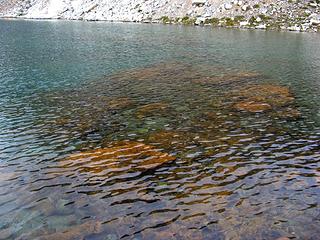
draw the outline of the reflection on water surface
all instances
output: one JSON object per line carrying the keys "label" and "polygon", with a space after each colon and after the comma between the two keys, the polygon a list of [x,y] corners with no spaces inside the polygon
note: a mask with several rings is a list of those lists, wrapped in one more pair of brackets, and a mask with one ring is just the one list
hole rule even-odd
{"label": "reflection on water surface", "polygon": [[192,62],[174,58],[164,61],[158,59],[151,64],[127,67],[99,77],[93,77],[72,87],[43,89],[39,87],[23,96],[16,92],[10,80],[5,81],[7,88],[1,87],[0,149],[1,153],[0,174],[0,239],[220,239],[276,239],[282,237],[301,239],[317,239],[320,234],[319,189],[320,180],[319,169],[319,130],[312,107],[301,100],[300,90],[294,87],[291,82],[283,81],[264,71],[242,66],[230,68],[218,62]]}

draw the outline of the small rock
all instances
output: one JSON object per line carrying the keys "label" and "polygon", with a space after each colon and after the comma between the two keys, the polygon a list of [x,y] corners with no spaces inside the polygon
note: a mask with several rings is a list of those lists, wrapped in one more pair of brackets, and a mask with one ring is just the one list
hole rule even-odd
{"label": "small rock", "polygon": [[311,2],[310,1],[309,6],[313,7],[317,7],[317,3],[315,2]]}
{"label": "small rock", "polygon": [[240,27],[248,26],[249,24],[249,22],[247,21],[242,21],[238,24],[240,24]]}
{"label": "small rock", "polygon": [[257,29],[266,29],[266,24],[261,24],[255,27]]}
{"label": "small rock", "polygon": [[200,25],[204,24],[204,23],[206,19],[207,18],[201,17],[200,17],[196,19],[195,25]]}
{"label": "small rock", "polygon": [[287,27],[287,30],[292,31],[301,31],[301,27],[296,25],[294,26]]}
{"label": "small rock", "polygon": [[246,11],[250,8],[249,7],[248,5],[244,5],[244,7],[243,5],[241,9],[243,10],[241,11]]}
{"label": "small rock", "polygon": [[224,6],[225,10],[230,10],[232,8],[232,4],[228,3],[225,3]]}

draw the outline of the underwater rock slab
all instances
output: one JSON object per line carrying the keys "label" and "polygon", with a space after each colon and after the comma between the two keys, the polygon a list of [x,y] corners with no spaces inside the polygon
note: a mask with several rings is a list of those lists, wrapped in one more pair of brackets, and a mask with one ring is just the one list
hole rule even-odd
{"label": "underwater rock slab", "polygon": [[147,80],[154,79],[159,77],[171,75],[172,74],[183,73],[184,70],[186,70],[188,65],[180,63],[173,62],[171,63],[161,63],[148,66],[142,67],[120,72],[111,76],[112,79],[116,79],[139,80]]}
{"label": "underwater rock slab", "polygon": [[242,81],[247,81],[261,77],[261,74],[256,72],[249,72],[243,71],[243,72],[224,74],[220,76],[209,76],[193,80],[192,82],[194,83],[201,84],[209,85],[212,84],[229,84]]}
{"label": "underwater rock slab", "polygon": [[278,111],[273,115],[276,117],[282,119],[295,120],[301,118],[302,115],[300,111],[294,108],[289,107],[287,108],[280,110],[282,111]]}
{"label": "underwater rock slab", "polygon": [[124,97],[122,98],[115,98],[110,101],[109,100],[108,107],[109,109],[116,110],[126,108],[132,106],[134,102],[130,98]]}
{"label": "underwater rock slab", "polygon": [[169,109],[169,105],[166,103],[158,102],[160,103],[153,103],[145,105],[142,106],[137,109],[136,115],[138,118],[142,118],[151,116],[156,115],[160,113],[162,113]]}
{"label": "underwater rock slab", "polygon": [[248,101],[245,101],[238,103],[233,106],[238,110],[252,112],[261,112],[272,109],[271,105],[270,105],[267,103],[260,102]]}
{"label": "underwater rock slab", "polygon": [[63,231],[50,234],[41,236],[41,237],[35,239],[47,240],[66,239],[84,239],[84,236],[87,236],[91,234],[95,234],[101,232],[102,230],[101,222],[97,221],[89,221],[82,224],[75,226],[69,228]]}
{"label": "underwater rock slab", "polygon": [[167,148],[184,149],[186,146],[194,144],[194,138],[196,138],[196,135],[191,133],[179,131],[172,131],[162,130],[153,133],[148,136],[148,142],[153,145],[158,145]]}
{"label": "underwater rock slab", "polygon": [[158,81],[164,83],[178,83],[187,82],[199,79],[204,79],[209,76],[212,76],[213,73],[224,71],[224,69],[219,68],[215,66],[209,66],[201,64],[194,64],[179,62],[161,62],[155,64],[139,67],[124,71],[119,72],[108,77],[109,80],[114,80],[118,82],[129,81],[129,82],[136,81]]}
{"label": "underwater rock slab", "polygon": [[234,90],[233,93],[235,101],[234,106],[233,104],[234,109],[241,111],[254,112],[263,112],[269,110],[278,108],[285,107],[293,103],[294,99],[288,87],[281,86],[277,85],[267,84],[263,84],[259,85],[253,85],[243,88],[239,90]]}
{"label": "underwater rock slab", "polygon": [[144,171],[155,168],[161,165],[170,161],[174,160],[176,158],[152,146],[139,142],[122,141],[124,142],[120,142],[112,143],[109,147],[92,150],[78,153],[72,155],[66,159],[61,162],[67,167],[76,166],[80,172],[85,172],[98,173],[104,171],[111,171],[131,170]]}

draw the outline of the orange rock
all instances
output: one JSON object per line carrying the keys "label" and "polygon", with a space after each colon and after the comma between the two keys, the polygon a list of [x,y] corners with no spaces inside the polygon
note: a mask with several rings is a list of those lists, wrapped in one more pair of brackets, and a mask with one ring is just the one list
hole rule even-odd
{"label": "orange rock", "polygon": [[149,104],[139,107],[136,113],[136,115],[138,118],[142,118],[158,114],[160,112],[165,112],[169,107],[169,105],[165,103],[161,103],[161,102],[159,103],[153,103]]}
{"label": "orange rock", "polygon": [[[182,63],[173,62],[169,63],[160,63],[140,68],[133,69],[115,74],[110,78],[114,79],[118,79],[123,80],[121,79],[132,80],[151,80],[159,78],[171,80],[171,77],[179,77],[179,79],[183,79],[183,76],[185,76],[190,72],[191,72],[190,67],[190,65],[184,64]],[[181,74],[183,75],[182,77]]]}
{"label": "orange rock", "polygon": [[188,145],[191,144],[195,135],[191,134],[192,133],[173,131],[168,131],[162,130],[164,131],[158,131],[153,133],[149,135],[148,140],[148,142],[155,145],[159,145],[166,148],[179,147],[183,148]]}
{"label": "orange rock", "polygon": [[220,76],[209,76],[196,79],[191,82],[197,83],[204,84],[228,84],[230,83],[242,81],[254,79],[262,75],[256,72],[239,72],[237,73],[233,73],[227,74]]}
{"label": "orange rock", "polygon": [[244,101],[236,104],[234,106],[237,110],[246,111],[254,113],[255,112],[262,112],[268,110],[270,110],[272,107],[267,103],[263,103],[255,102],[247,101],[249,102]]}
{"label": "orange rock", "polygon": [[275,114],[275,116],[280,118],[283,119],[297,119],[301,117],[301,112],[299,110],[292,108],[286,108],[280,111],[277,111]]}
{"label": "orange rock", "polygon": [[292,95],[289,90],[289,88],[281,86],[268,84],[264,84],[260,85],[252,85],[248,87],[238,90],[233,91],[233,99],[239,99],[238,102],[233,105],[234,108],[238,110],[252,112],[261,112],[273,109],[282,108],[292,104],[294,99]]}
{"label": "orange rock", "polygon": [[132,105],[133,105],[133,101],[129,98],[115,98],[108,102],[108,108],[111,109],[121,109],[126,108]]}
{"label": "orange rock", "polygon": [[79,171],[83,172],[87,172],[98,173],[104,171],[114,171],[122,169],[131,169],[142,171],[154,168],[159,166],[167,162],[174,160],[175,158],[167,153],[162,152],[154,147],[143,143],[137,142],[115,142],[109,147],[103,148],[87,151],[72,155],[66,159],[61,162],[65,165],[63,166],[69,167],[76,166]]}
{"label": "orange rock", "polygon": [[237,91],[237,93],[239,97],[249,99],[253,101],[258,101],[267,103],[274,107],[277,107],[286,105],[293,102],[294,99],[288,87],[281,86],[268,84],[263,84],[261,85],[256,85],[250,86],[247,88]]}

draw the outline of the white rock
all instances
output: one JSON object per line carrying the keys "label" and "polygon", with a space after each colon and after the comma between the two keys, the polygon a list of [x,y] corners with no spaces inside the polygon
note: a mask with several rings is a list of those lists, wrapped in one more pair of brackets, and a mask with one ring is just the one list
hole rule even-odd
{"label": "white rock", "polygon": [[260,13],[265,15],[268,11],[268,9],[263,7],[264,8],[261,8],[259,12],[260,12]]}
{"label": "white rock", "polygon": [[204,23],[206,19],[207,18],[202,17],[198,17],[196,20],[195,25],[199,25],[204,24]]}
{"label": "white rock", "polygon": [[301,31],[301,28],[298,26],[297,25],[293,26],[287,27],[287,30],[292,31]]}
{"label": "white rock", "polygon": [[311,19],[310,22],[311,25],[319,25],[320,24],[320,20],[318,19]]}
{"label": "white rock", "polygon": [[310,24],[308,23],[304,23],[306,24],[302,24],[301,29],[301,31],[305,31],[310,28]]}
{"label": "white rock", "polygon": [[241,11],[246,11],[250,8],[249,7],[248,5],[243,5],[241,9],[243,10]]}
{"label": "white rock", "polygon": [[312,7],[317,7],[317,3],[315,2],[311,2],[308,4]]}
{"label": "white rock", "polygon": [[255,27],[257,29],[266,29],[266,24],[261,24]]}
{"label": "white rock", "polygon": [[192,0],[192,4],[196,5],[205,4],[206,2],[206,0]]}
{"label": "white rock", "polygon": [[226,10],[230,10],[232,8],[232,4],[228,3],[225,3],[224,6],[225,11]]}
{"label": "white rock", "polygon": [[238,24],[240,24],[240,27],[248,26],[249,24],[249,22],[247,21],[242,21]]}
{"label": "white rock", "polygon": [[310,17],[310,24],[315,25],[319,25],[320,23],[320,15],[313,13],[315,14],[312,14],[308,17]]}

